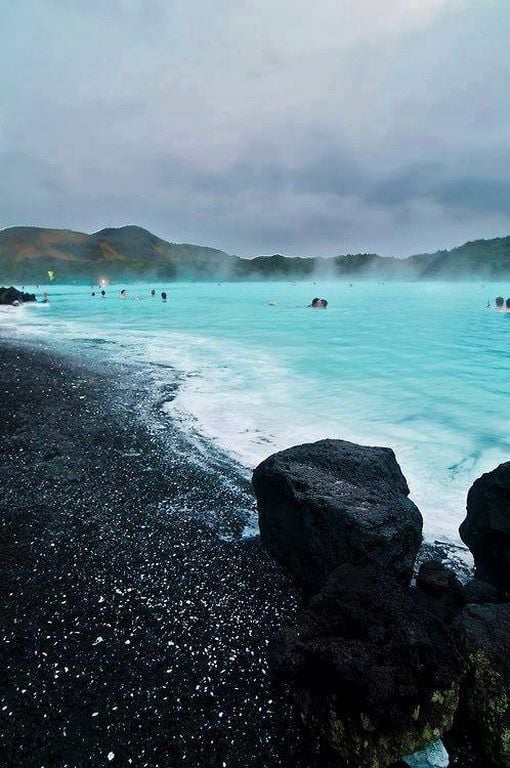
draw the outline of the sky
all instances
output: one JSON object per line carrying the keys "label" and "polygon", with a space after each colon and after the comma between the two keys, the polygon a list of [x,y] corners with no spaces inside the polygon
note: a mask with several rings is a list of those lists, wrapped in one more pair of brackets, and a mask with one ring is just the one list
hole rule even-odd
{"label": "sky", "polygon": [[209,245],[243,256],[268,253],[321,256],[363,252],[400,256],[452,247],[471,239],[510,235],[510,2],[504,0],[259,0],[0,0],[0,226],[36,225],[92,232],[104,227],[137,224],[170,241]]}

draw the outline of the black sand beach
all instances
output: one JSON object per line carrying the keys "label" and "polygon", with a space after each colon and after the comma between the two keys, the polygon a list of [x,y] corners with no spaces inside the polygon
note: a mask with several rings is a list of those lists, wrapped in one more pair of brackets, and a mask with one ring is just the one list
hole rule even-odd
{"label": "black sand beach", "polygon": [[44,768],[94,766],[254,766],[299,765],[300,744],[287,701],[270,686],[266,651],[279,627],[292,618],[296,600],[292,587],[256,539],[240,538],[253,502],[234,467],[193,457],[185,438],[171,420],[157,421],[158,402],[151,401],[144,372],[120,367],[95,368],[50,352],[2,343],[0,371],[1,420],[1,580],[0,761],[2,765]]}

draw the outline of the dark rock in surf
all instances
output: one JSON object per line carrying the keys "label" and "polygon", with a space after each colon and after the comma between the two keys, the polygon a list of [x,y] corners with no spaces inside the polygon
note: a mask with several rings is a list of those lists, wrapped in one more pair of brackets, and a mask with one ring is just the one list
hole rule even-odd
{"label": "dark rock in surf", "polygon": [[497,589],[492,585],[475,578],[462,585],[462,588],[465,604],[478,604],[497,603],[502,602],[501,597]]}
{"label": "dark rock in surf", "polygon": [[4,287],[0,287],[0,305],[11,305],[15,302],[23,303],[24,302],[35,302],[36,298],[34,294],[30,294],[25,292],[21,292],[12,286],[8,288]]}
{"label": "dark rock in surf", "polygon": [[277,679],[290,685],[299,714],[320,756],[320,764],[350,768],[382,768],[434,741],[451,728],[458,701],[463,666],[454,634],[436,612],[416,603],[416,590],[404,587],[379,568],[344,565],[334,571],[323,589],[316,595],[298,618],[298,625],[286,631],[274,653],[273,672]]}
{"label": "dark rock in surf", "polygon": [[403,584],[409,581],[422,536],[422,518],[418,509],[408,497],[409,489],[392,450],[388,448],[362,446],[341,440],[324,440],[311,444],[299,445],[272,455],[256,468],[253,478],[259,513],[259,523],[262,541],[275,558],[285,567],[308,594],[312,594],[323,585],[332,571],[343,563],[366,564],[375,563]]}
{"label": "dark rock in surf", "polygon": [[496,605],[468,605],[456,620],[455,626],[468,667],[466,678],[463,688],[463,705],[472,737],[477,741],[486,759],[487,764],[499,768],[510,768],[510,603]]}
{"label": "dark rock in surf", "polygon": [[460,534],[462,539],[472,551],[475,562],[477,578],[492,584],[504,595],[510,594],[510,461],[500,465],[492,471],[483,475],[475,481],[469,492],[467,500],[467,515],[460,527]]}
{"label": "dark rock in surf", "polygon": [[416,580],[417,591],[416,596],[418,601],[431,610],[433,610],[445,620],[449,620],[456,616],[465,605],[463,586],[454,572],[439,560],[432,560],[422,563],[418,572]]}
{"label": "dark rock in surf", "polygon": [[423,563],[420,567],[417,576],[417,586],[425,592],[438,595],[447,593],[452,587],[459,583],[455,574],[445,565],[441,561],[435,560],[431,560]]}

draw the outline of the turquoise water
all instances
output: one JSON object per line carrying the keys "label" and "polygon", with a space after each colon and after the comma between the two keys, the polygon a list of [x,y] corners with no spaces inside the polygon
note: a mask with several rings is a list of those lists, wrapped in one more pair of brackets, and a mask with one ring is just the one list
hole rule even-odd
{"label": "turquoise water", "polygon": [[[249,468],[272,452],[299,442],[331,437],[393,447],[410,485],[412,496],[424,515],[426,536],[457,541],[457,528],[464,515],[466,491],[477,476],[510,458],[509,406],[510,384],[510,316],[486,308],[488,297],[510,294],[510,286],[482,284],[341,282],[311,283],[183,284],[157,286],[158,297],[149,297],[150,286],[128,286],[128,300],[118,299],[119,286],[108,286],[106,299],[92,298],[88,288],[49,286],[50,305],[5,309],[0,318],[5,333],[44,338],[46,343],[82,349],[93,355],[97,338],[117,343],[101,346],[103,355],[168,364],[183,373],[183,384],[175,400],[165,406],[189,430],[213,441]],[[329,298],[329,308],[324,311],[305,308],[315,295]],[[160,289],[170,293],[167,304],[158,299]],[[158,367],[160,382],[172,372]]]}

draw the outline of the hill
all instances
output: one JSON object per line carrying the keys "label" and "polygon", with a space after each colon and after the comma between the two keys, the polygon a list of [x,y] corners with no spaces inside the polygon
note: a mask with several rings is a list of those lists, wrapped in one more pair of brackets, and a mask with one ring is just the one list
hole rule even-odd
{"label": "hill", "polygon": [[164,279],[195,278],[207,279],[229,274],[233,268],[236,258],[216,249],[196,245],[168,243],[142,228],[135,226],[127,226],[119,228],[104,229],[90,235],[69,230],[61,230],[30,227],[14,227],[0,231],[0,276],[5,282],[47,283],[47,270],[53,270],[58,281],[66,282],[74,280],[96,283],[102,276],[113,280],[132,279],[144,276]]}
{"label": "hill", "polygon": [[422,278],[441,278],[448,279],[466,276],[473,276],[490,279],[504,277],[510,277],[510,237],[471,241],[448,251],[442,250],[432,254],[423,254],[412,256],[405,260],[411,271],[415,270]]}
{"label": "hill", "polygon": [[310,277],[376,277],[382,279],[466,279],[473,278],[492,279],[510,277],[510,237],[473,241],[448,251],[420,254],[401,259],[370,254],[352,254],[326,258],[287,257],[280,255],[243,259],[213,248],[196,245],[169,243],[137,225],[103,229],[90,235],[80,232],[32,227],[13,227],[0,231],[0,283],[47,283],[47,271],[52,269],[58,282],[82,282],[97,283],[102,276],[115,281],[148,278],[169,280],[188,279],[208,280],[295,279]]}

